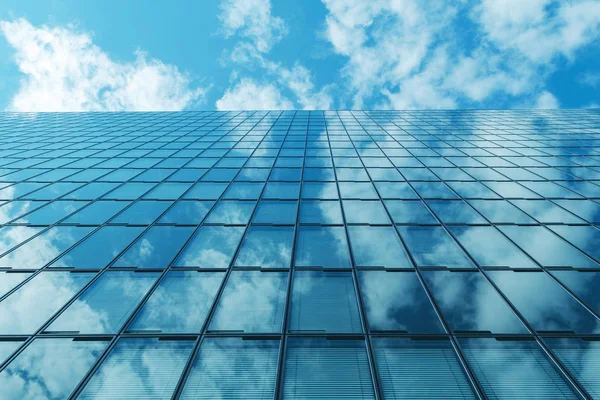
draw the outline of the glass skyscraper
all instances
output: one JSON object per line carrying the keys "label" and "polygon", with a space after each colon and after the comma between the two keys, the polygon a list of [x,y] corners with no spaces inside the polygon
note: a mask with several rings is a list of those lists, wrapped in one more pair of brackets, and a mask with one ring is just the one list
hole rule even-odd
{"label": "glass skyscraper", "polygon": [[312,111],[133,113],[0,114],[0,399],[476,399],[551,399],[600,398],[600,112],[592,110],[532,111]]}

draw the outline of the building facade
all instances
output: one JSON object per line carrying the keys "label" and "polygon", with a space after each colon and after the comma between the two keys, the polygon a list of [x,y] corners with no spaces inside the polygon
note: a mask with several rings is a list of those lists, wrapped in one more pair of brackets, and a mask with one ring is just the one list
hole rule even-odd
{"label": "building facade", "polygon": [[323,111],[13,114],[0,115],[0,399],[330,399],[555,399],[600,398],[600,114],[597,110],[489,111]]}

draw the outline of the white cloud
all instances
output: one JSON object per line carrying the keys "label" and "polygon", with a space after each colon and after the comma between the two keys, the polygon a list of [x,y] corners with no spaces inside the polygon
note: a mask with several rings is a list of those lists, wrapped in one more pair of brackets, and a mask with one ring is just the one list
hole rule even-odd
{"label": "white cloud", "polygon": [[137,51],[133,62],[114,62],[107,53],[93,43],[89,34],[78,31],[71,25],[65,27],[33,26],[23,18],[10,22],[0,20],[0,29],[11,47],[16,50],[15,61],[23,75],[18,92],[12,99],[8,108],[14,111],[106,111],[135,110],[180,110],[204,99],[207,88],[194,88],[189,77],[181,72],[174,66],[149,57],[143,51]]}
{"label": "white cloud", "polygon": [[586,72],[580,76],[579,81],[581,84],[595,88],[599,86],[600,86],[600,72]]}
{"label": "white cloud", "polygon": [[543,91],[538,97],[536,101],[535,108],[544,109],[554,109],[559,108],[559,103],[557,98],[551,93],[547,91]]}
{"label": "white cloud", "polygon": [[273,45],[280,41],[287,32],[287,28],[283,19],[271,15],[271,7],[270,0],[226,0],[221,3],[221,12],[219,16],[226,36],[229,37],[237,33],[244,37],[249,39],[254,46],[256,50],[262,53],[269,51]]}
{"label": "white cloud", "polygon": [[216,102],[217,110],[265,110],[288,109],[293,109],[293,103],[288,99],[281,95],[279,89],[272,84],[258,84],[251,79],[244,78],[232,88],[228,88],[221,99]]}

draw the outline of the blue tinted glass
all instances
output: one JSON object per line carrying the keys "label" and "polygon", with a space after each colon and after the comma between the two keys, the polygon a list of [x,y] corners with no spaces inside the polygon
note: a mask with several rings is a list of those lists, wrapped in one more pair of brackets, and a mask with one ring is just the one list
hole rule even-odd
{"label": "blue tinted glass", "polygon": [[74,273],[59,271],[61,272],[43,272],[37,275],[10,295],[0,303],[0,334],[24,334],[33,333],[55,313],[85,285],[94,277],[94,273]]}
{"label": "blue tinted glass", "polygon": [[465,202],[460,200],[456,201],[434,200],[428,200],[426,203],[443,223],[450,224],[485,224],[488,222],[483,218]]}
{"label": "blue tinted glass", "polygon": [[95,232],[76,247],[54,262],[51,267],[99,269],[104,268],[142,232],[144,228],[134,227],[127,227],[105,226]]}
{"label": "blue tinted glass", "polygon": [[422,275],[445,319],[454,332],[490,332],[496,334],[524,334],[529,333],[499,294],[479,272],[422,271]]}
{"label": "blue tinted glass", "polygon": [[46,231],[0,258],[0,266],[16,269],[39,269],[57,257],[66,250],[93,230],[93,228],[83,227],[78,227],[56,226]]}
{"label": "blue tinted glass", "polygon": [[106,222],[111,218],[130,204],[130,202],[122,201],[97,201],[82,209],[63,221],[63,223],[74,224],[79,224],[100,225]]}
{"label": "blue tinted glass", "polygon": [[18,198],[42,187],[47,185],[42,183],[22,182],[0,189],[0,200],[12,200]]}
{"label": "blue tinted glass", "polygon": [[325,200],[332,199],[337,199],[339,198],[337,189],[337,185],[334,183],[312,182],[304,182],[302,186],[302,199],[321,199]]}
{"label": "blue tinted glass", "polygon": [[590,223],[600,223],[600,204],[597,203],[591,200],[554,200],[553,202],[564,208],[574,214]]}
{"label": "blue tinted glass", "polygon": [[478,182],[447,182],[450,187],[457,193],[462,197],[466,199],[500,199],[501,197],[482,184]]}
{"label": "blue tinted glass", "polygon": [[175,171],[174,169],[153,169],[151,168],[136,176],[132,181],[151,182],[160,182],[165,179]]}
{"label": "blue tinted glass", "polygon": [[75,190],[83,185],[82,183],[76,183],[60,182],[51,184],[26,196],[28,199],[41,200],[53,200],[58,198],[65,194]]}
{"label": "blue tinted glass", "polygon": [[573,224],[584,223],[584,221],[560,207],[547,200],[512,200],[511,202],[525,212],[537,220],[542,223],[558,223]]}
{"label": "blue tinted glass", "polygon": [[303,178],[304,181],[335,181],[335,176],[334,172],[332,168],[305,168]]}
{"label": "blue tinted glass", "polygon": [[586,271],[552,271],[552,275],[558,278],[561,283],[562,283],[578,297],[589,307],[598,313],[600,313],[600,291],[597,290],[600,284],[600,272]]}
{"label": "blue tinted glass", "polygon": [[535,341],[502,341],[491,338],[458,339],[464,353],[486,395],[491,399],[574,399],[578,398]]}
{"label": "blue tinted glass", "polygon": [[202,399],[211,400],[215,398],[240,399],[268,399],[273,398],[274,394],[277,369],[277,363],[280,344],[278,340],[244,340],[240,338],[205,338],[202,343],[198,355],[194,361],[190,375],[187,379],[181,396],[181,400],[198,400]]}
{"label": "blue tinted glass", "polygon": [[520,247],[542,266],[551,267],[567,266],[577,268],[600,268],[600,265],[596,263],[565,241],[546,228],[541,226],[503,226],[498,228],[507,235],[513,242],[518,243]]}
{"label": "blue tinted glass", "polygon": [[0,229],[0,252],[3,253],[11,249],[25,241],[38,233],[45,228],[40,227],[20,226],[5,226]]}
{"label": "blue tinted glass", "polygon": [[540,196],[524,187],[516,182],[486,182],[485,185],[504,198],[510,198],[538,199]]}
{"label": "blue tinted glass", "polygon": [[339,201],[304,200],[302,200],[300,207],[300,223],[319,224],[343,224],[342,214]]}
{"label": "blue tinted glass", "polygon": [[357,181],[355,182],[364,181],[370,181],[368,174],[364,168],[337,168],[335,169],[338,181]]}
{"label": "blue tinted glass", "polygon": [[537,331],[561,331],[581,333],[598,333],[600,329],[600,321],[596,318],[545,273],[538,272],[491,271],[487,273],[517,309]]}
{"label": "blue tinted glass", "polygon": [[393,227],[379,226],[349,226],[348,232],[356,266],[367,267],[406,268],[413,268],[404,249]]}
{"label": "blue tinted glass", "polygon": [[388,211],[392,218],[394,223],[401,224],[438,224],[438,222],[432,214],[420,200],[385,200],[384,203]]}
{"label": "blue tinted glass", "polygon": [[255,200],[259,198],[265,184],[261,183],[239,182],[233,182],[229,187],[222,198],[227,199],[252,200]]}
{"label": "blue tinted glass", "polygon": [[10,395],[16,398],[27,399],[42,398],[50,400],[59,400],[68,398],[71,393],[107,347],[109,341],[75,341],[71,339],[36,339],[7,366],[0,374],[0,380],[3,384],[3,390],[10,391]]}
{"label": "blue tinted glass", "polygon": [[230,275],[209,326],[209,331],[226,331],[250,333],[272,333],[280,332],[282,328],[283,312],[285,304],[288,276],[287,272],[235,271]]}
{"label": "blue tinted glass", "polygon": [[349,199],[377,199],[379,198],[372,184],[368,182],[339,182],[339,188],[342,198]]}
{"label": "blue tinted glass", "polygon": [[302,168],[273,168],[273,169],[269,178],[270,181],[300,181],[302,174]]}
{"label": "blue tinted glass", "polygon": [[370,331],[397,331],[409,333],[444,333],[444,330],[424,290],[415,273],[409,272],[363,271],[358,271],[360,291],[367,316]]}
{"label": "blue tinted glass", "polygon": [[600,359],[600,342],[574,338],[563,338],[559,339],[544,339],[547,345],[566,367],[569,371],[584,387],[590,395],[594,398],[600,397],[600,383],[598,379],[599,368],[596,360]]}
{"label": "blue tinted glass", "polygon": [[8,203],[7,203],[0,206],[0,224],[6,223],[24,214],[32,211],[48,203],[44,201],[13,201]]}
{"label": "blue tinted glass", "polygon": [[296,199],[299,197],[300,187],[300,183],[282,182],[268,182],[266,186],[263,194],[263,198],[278,199]]}
{"label": "blue tinted glass", "polygon": [[591,257],[600,263],[600,230],[592,226],[550,226],[548,227]]}
{"label": "blue tinted glass", "polygon": [[15,221],[17,223],[40,225],[50,225],[55,223],[67,216],[75,212],[87,204],[85,201],[54,201],[26,215]]}
{"label": "blue tinted glass", "polygon": [[255,223],[282,224],[293,224],[296,222],[297,208],[297,201],[291,201],[263,200],[260,201],[252,222]]}
{"label": "blue tinted glass", "polygon": [[111,271],[104,274],[97,280],[84,292],[47,328],[45,332],[112,333],[116,333],[126,321],[129,316],[158,277],[159,273],[137,273],[129,271]]}
{"label": "blue tinted glass", "polygon": [[119,185],[116,183],[110,183],[92,182],[62,197],[64,199],[91,200],[97,199],[111,190],[117,187]]}
{"label": "blue tinted glass", "polygon": [[241,227],[221,226],[203,226],[198,230],[196,234],[188,244],[176,261],[174,266],[190,266],[204,268],[227,268],[241,239],[245,228]]}
{"label": "blue tinted glass", "polygon": [[316,266],[326,268],[347,268],[351,267],[348,249],[344,227],[306,226],[302,226],[298,228],[298,235],[296,243],[295,266]]}
{"label": "blue tinted glass", "polygon": [[266,181],[268,177],[271,170],[268,168],[242,168],[236,178],[236,181],[262,182]]}
{"label": "blue tinted glass", "polygon": [[130,182],[124,184],[116,189],[107,194],[103,196],[104,199],[127,200],[134,200],[140,197],[147,192],[153,188],[156,185],[152,183],[140,183]]}
{"label": "blue tinted glass", "polygon": [[185,225],[196,225],[200,224],[215,202],[210,201],[184,200],[179,201],[172,207],[159,219],[158,223]]}
{"label": "blue tinted glass", "polygon": [[184,168],[179,170],[170,176],[167,180],[168,181],[190,182],[194,182],[200,179],[204,174],[208,170],[204,169],[198,169]]}
{"label": "blue tinted glass", "polygon": [[237,169],[231,169],[211,168],[202,178],[203,181],[230,182],[234,178],[238,171]]}
{"label": "blue tinted glass", "polygon": [[174,391],[180,376],[192,351],[194,340],[161,340],[153,338],[124,338],[119,341],[88,382],[80,395],[77,399],[107,399],[122,398],[124,394],[132,398],[143,399],[163,399],[170,398]]}
{"label": "blue tinted glass", "polygon": [[170,271],[152,294],[128,328],[127,332],[188,333],[200,333],[224,276],[223,272],[171,271]]}
{"label": "blue tinted glass", "polygon": [[489,266],[517,268],[537,268],[537,266],[522,252],[497,231],[494,227],[460,227],[454,226],[448,228],[450,231],[481,267]]}
{"label": "blue tinted glass", "polygon": [[[399,171],[403,174],[404,178],[410,181],[435,181],[439,180],[433,173],[426,168],[399,168]],[[396,159],[397,165],[400,165],[400,161],[399,163]]]}
{"label": "blue tinted glass", "polygon": [[469,202],[472,206],[492,223],[502,223],[525,224],[533,224],[537,222],[524,213],[519,209],[509,202],[505,200],[470,200]]}
{"label": "blue tinted glass", "polygon": [[168,201],[137,201],[111,221],[111,223],[138,225],[145,225],[150,224],[156,220],[172,203]]}
{"label": "blue tinted glass", "polygon": [[407,183],[402,183],[374,182],[377,190],[382,198],[413,199],[418,199],[417,195]]}
{"label": "blue tinted glass", "polygon": [[239,267],[248,266],[255,266],[263,268],[289,268],[291,259],[294,231],[294,227],[260,226],[251,226],[248,231],[240,249],[234,265]]}
{"label": "blue tinted glass", "polygon": [[248,224],[256,203],[252,201],[223,201],[223,200],[216,203],[216,204],[206,219],[206,223],[226,224],[233,225],[243,225]]}
{"label": "blue tinted glass", "polygon": [[449,189],[444,183],[440,182],[411,182],[412,186],[417,193],[423,198],[432,199],[454,199],[459,197]]}
{"label": "blue tinted glass", "polygon": [[136,243],[125,252],[112,266],[117,267],[156,268],[162,269],[167,267],[195,230],[191,227],[153,226],[138,239]]}
{"label": "blue tinted glass", "polygon": [[0,274],[0,297],[4,296],[7,293],[22,282],[32,274],[30,273],[16,273],[4,272]]}
{"label": "blue tinted glass", "polygon": [[[14,352],[16,350],[24,343],[22,340],[17,341],[9,340],[0,341],[0,365],[11,356]],[[0,377],[2,374],[0,371]]]}
{"label": "blue tinted glass", "polygon": [[188,183],[163,183],[158,185],[152,190],[144,196],[145,199],[168,200],[174,200],[180,197],[191,185]]}
{"label": "blue tinted glass", "polygon": [[521,182],[522,185],[537,193],[546,198],[557,198],[578,199],[583,197],[580,195],[561,186],[560,186],[553,182]]}
{"label": "blue tinted glass", "polygon": [[224,192],[228,185],[227,183],[200,182],[193,185],[191,189],[182,197],[188,199],[213,200],[217,200]]}
{"label": "blue tinted glass", "polygon": [[362,332],[356,295],[351,272],[295,271],[293,283],[289,331],[294,332],[347,333],[352,332]]}
{"label": "blue tinted glass", "polygon": [[385,209],[380,201],[350,200],[343,200],[343,205],[347,223],[368,224],[392,224],[388,217]]}
{"label": "blue tinted glass", "polygon": [[375,398],[365,344],[362,340],[329,340],[321,338],[290,338],[287,343],[285,366],[285,374],[283,382],[283,399],[306,399],[310,398],[329,399],[337,398],[366,400]]}
{"label": "blue tinted glass", "polygon": [[418,266],[441,266],[451,268],[474,268],[473,264],[464,253],[457,244],[442,227],[397,227],[409,250]]}
{"label": "blue tinted glass", "polygon": [[385,399],[428,399],[441,398],[472,399],[476,398],[462,369],[450,342],[446,340],[415,340],[408,338],[373,338],[372,342],[375,361],[379,375],[379,379]]}

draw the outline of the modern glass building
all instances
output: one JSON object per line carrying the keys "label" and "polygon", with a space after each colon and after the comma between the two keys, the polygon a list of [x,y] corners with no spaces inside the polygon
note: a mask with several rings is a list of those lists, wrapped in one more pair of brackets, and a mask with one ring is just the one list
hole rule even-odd
{"label": "modern glass building", "polygon": [[600,111],[589,110],[548,111],[312,111],[137,113],[0,114],[0,399],[476,399],[600,399]]}

